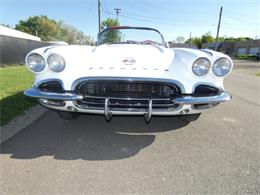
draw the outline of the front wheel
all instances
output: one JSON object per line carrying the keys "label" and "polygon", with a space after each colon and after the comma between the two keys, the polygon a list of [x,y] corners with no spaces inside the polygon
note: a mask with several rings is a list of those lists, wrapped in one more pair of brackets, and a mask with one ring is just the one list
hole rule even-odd
{"label": "front wheel", "polygon": [[79,114],[80,113],[71,112],[61,111],[57,111],[57,112],[60,117],[61,118],[65,120],[72,120],[78,118]]}

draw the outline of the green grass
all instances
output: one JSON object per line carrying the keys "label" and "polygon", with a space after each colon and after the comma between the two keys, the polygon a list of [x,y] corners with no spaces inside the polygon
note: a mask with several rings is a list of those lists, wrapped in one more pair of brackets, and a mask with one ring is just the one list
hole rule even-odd
{"label": "green grass", "polygon": [[237,59],[244,60],[256,60],[256,56],[252,55],[238,55],[234,57]]}
{"label": "green grass", "polygon": [[258,77],[260,77],[260,72],[257,72],[256,75]]}
{"label": "green grass", "polygon": [[24,90],[31,87],[33,85],[34,77],[33,73],[32,73],[24,66],[9,66],[5,67],[1,67],[0,70],[0,126],[2,126],[6,124],[15,117],[24,113],[24,111],[33,106],[37,103],[33,100],[26,97],[23,93]]}

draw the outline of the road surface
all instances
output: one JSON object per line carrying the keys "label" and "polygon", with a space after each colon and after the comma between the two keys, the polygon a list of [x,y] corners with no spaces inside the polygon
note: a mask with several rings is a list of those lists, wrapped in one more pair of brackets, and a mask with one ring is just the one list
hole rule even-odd
{"label": "road surface", "polygon": [[76,120],[68,122],[60,119],[55,112],[49,111],[32,124],[9,140],[2,144],[0,155],[0,194],[123,194],[171,194],[175,193],[186,194],[260,194],[260,77],[243,74],[235,71],[226,81],[226,90],[233,94],[233,100],[223,104],[203,114],[198,121],[186,124],[173,117],[153,117],[151,123],[147,125],[142,117],[114,117],[110,123],[106,123],[103,116],[82,116]]}

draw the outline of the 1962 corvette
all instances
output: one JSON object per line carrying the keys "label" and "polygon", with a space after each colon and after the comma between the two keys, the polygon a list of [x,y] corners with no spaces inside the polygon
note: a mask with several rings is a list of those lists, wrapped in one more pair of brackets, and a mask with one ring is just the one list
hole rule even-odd
{"label": "1962 corvette", "polygon": [[108,122],[113,115],[143,115],[147,123],[153,115],[177,115],[186,116],[192,120],[198,117],[200,113],[223,102],[230,100],[232,96],[224,90],[223,79],[230,74],[233,64],[229,56],[215,51],[183,48],[168,48],[161,33],[157,29],[138,27],[113,27],[103,30],[98,37],[97,46],[78,46],[74,45],[45,47],[33,50],[27,55],[25,60],[28,68],[35,73],[35,83],[33,87],[25,91],[25,95],[38,99],[41,104],[47,107],[58,111],[59,115],[65,119],[73,119],[80,113],[88,113],[103,114]]}

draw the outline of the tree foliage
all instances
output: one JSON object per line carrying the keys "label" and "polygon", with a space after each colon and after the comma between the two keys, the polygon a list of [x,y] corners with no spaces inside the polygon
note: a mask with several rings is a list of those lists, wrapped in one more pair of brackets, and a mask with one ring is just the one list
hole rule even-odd
{"label": "tree foliage", "polygon": [[119,26],[120,24],[118,20],[117,19],[109,18],[107,19],[103,21],[102,20],[101,28],[102,30],[107,28],[115,26]]}
{"label": "tree foliage", "polygon": [[34,17],[30,17],[26,20],[22,20],[16,25],[15,29],[21,31],[40,37],[43,41],[55,41],[57,38],[59,34],[59,27],[56,21],[48,18],[47,16],[32,16]]}
{"label": "tree foliage", "polygon": [[58,35],[59,40],[62,40],[70,44],[75,44],[84,45],[89,44],[93,45],[94,44],[94,40],[89,36],[85,35],[82,31],[80,31],[76,28],[75,27],[70,25],[64,24],[65,23],[61,21],[60,20],[58,24],[60,28],[59,37]]}
{"label": "tree foliage", "polygon": [[176,38],[176,42],[179,43],[184,43],[185,41],[185,37],[181,36],[179,36]]}
{"label": "tree foliage", "polygon": [[[106,38],[102,41],[106,43],[116,42],[120,42],[122,37],[122,35],[120,31],[118,30],[114,30],[112,31],[108,31],[106,35],[104,37]],[[116,19],[108,18],[108,19],[102,22],[101,29],[104,29],[115,26],[119,26],[120,24],[118,20]]]}
{"label": "tree foliage", "polygon": [[93,44],[93,40],[90,36],[86,36],[84,33],[73,26],[64,24],[64,22],[60,21],[56,21],[47,17],[47,16],[42,15],[40,16],[34,16],[30,17],[26,20],[22,20],[16,25],[15,29],[21,31],[40,37],[43,41],[62,41],[66,42],[70,44]]}
{"label": "tree foliage", "polygon": [[0,24],[2,26],[8,27],[9,28],[13,28],[8,24]]}
{"label": "tree foliage", "polygon": [[[198,47],[199,48],[201,48],[203,44],[209,43],[213,43],[215,42],[215,38],[211,35],[211,32],[208,32],[206,33],[200,37],[192,37],[191,39],[191,43],[192,43]],[[241,37],[237,38],[231,37],[219,37],[218,40],[218,42],[238,42],[252,40],[252,38],[246,37]],[[185,42],[187,45],[190,41],[190,39],[187,39]]]}
{"label": "tree foliage", "polygon": [[210,43],[211,43],[215,42],[215,38],[213,38],[213,35],[212,37],[211,32],[209,32],[205,33],[205,34],[201,36],[201,44]]}

